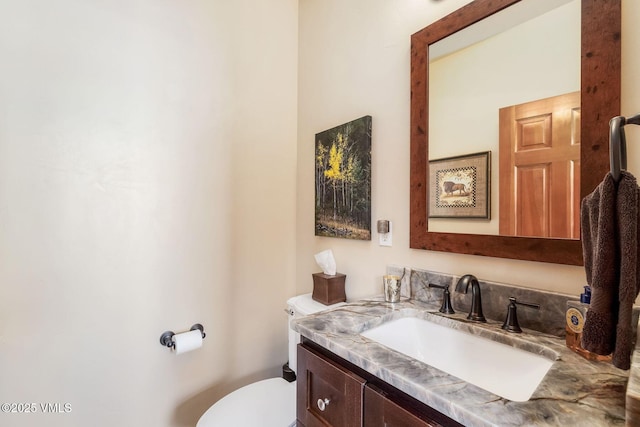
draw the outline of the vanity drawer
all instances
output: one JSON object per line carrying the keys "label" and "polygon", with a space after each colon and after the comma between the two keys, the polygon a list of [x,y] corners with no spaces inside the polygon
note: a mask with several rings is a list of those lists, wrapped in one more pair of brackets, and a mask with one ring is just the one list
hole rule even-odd
{"label": "vanity drawer", "polygon": [[[398,395],[385,391],[371,384],[367,384],[364,391],[363,427],[430,427],[459,426],[459,424],[425,405],[418,405]],[[443,423],[435,421],[438,419]]]}
{"label": "vanity drawer", "polygon": [[307,427],[325,426],[344,427],[362,427],[362,402],[365,380],[361,377],[319,354],[314,350],[302,344],[298,346],[297,404],[297,420]]}

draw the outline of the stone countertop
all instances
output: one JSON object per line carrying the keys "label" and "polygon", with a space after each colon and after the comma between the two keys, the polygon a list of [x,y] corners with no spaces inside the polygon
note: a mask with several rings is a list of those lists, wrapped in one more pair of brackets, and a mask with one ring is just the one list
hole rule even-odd
{"label": "stone countertop", "polygon": [[[640,339],[636,339],[636,343],[635,350],[632,356],[631,365],[626,397],[626,425],[631,426],[636,426],[640,425]],[[637,333],[640,338],[640,322]]]}
{"label": "stone countertop", "polygon": [[[293,328],[305,337],[424,403],[466,426],[605,426],[625,424],[625,397],[629,371],[617,369],[609,363],[588,361],[567,348],[564,339],[525,329],[522,334],[509,333],[501,329],[501,323],[489,320],[486,324],[466,321],[466,314],[443,315],[432,305],[414,300],[403,300],[398,303],[386,303],[381,297],[347,304],[338,308],[292,320]],[[528,402],[514,402],[500,397],[364,337],[359,333],[390,320],[408,316],[413,316],[444,324],[479,335],[490,336],[495,340],[557,359]]]}

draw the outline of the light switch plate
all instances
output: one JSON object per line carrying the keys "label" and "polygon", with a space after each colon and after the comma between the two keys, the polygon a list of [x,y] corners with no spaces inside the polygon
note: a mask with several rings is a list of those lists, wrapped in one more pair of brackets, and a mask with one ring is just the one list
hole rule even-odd
{"label": "light switch plate", "polygon": [[382,246],[388,246],[388,247],[392,246],[392,223],[393,222],[389,221],[389,232],[387,233],[380,233],[378,234],[379,238],[379,245]]}

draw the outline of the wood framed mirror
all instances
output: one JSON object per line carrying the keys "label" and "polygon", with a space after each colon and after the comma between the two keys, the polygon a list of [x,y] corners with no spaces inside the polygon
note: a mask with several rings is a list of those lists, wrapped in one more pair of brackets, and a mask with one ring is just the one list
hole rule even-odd
{"label": "wood framed mirror", "polygon": [[[537,1],[533,0],[476,0],[412,35],[411,46],[410,187],[410,248],[573,265],[583,265],[581,240],[470,234],[429,231],[428,220],[429,191],[429,47],[435,43],[521,1]],[[620,70],[621,0],[581,0],[581,15],[580,89],[581,93],[580,120],[581,147],[580,152],[580,199],[592,192],[604,177],[609,168],[608,148],[609,120],[620,113]]]}

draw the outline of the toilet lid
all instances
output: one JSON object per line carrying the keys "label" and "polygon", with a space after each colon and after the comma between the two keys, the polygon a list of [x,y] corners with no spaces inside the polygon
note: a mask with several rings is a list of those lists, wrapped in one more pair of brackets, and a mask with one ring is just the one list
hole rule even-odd
{"label": "toilet lid", "polygon": [[326,305],[316,301],[312,297],[312,293],[294,296],[287,300],[287,305],[293,307],[296,314],[302,316],[317,313],[329,309],[335,308],[345,304],[344,302],[337,303],[330,305]]}
{"label": "toilet lid", "polygon": [[217,402],[206,411],[199,420],[196,427],[286,427],[294,424],[296,416],[295,400],[296,387],[295,382],[290,383],[282,378],[272,378],[247,385],[227,395]]}

